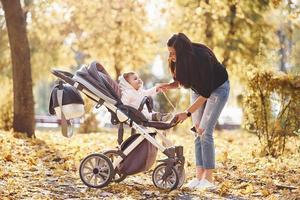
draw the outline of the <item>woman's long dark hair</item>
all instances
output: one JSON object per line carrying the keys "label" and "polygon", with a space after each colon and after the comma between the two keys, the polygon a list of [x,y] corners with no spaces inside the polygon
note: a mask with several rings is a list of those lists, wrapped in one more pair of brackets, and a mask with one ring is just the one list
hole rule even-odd
{"label": "woman's long dark hair", "polygon": [[167,45],[168,47],[172,47],[175,49],[176,53],[176,62],[174,63],[173,61],[169,60],[169,67],[172,73],[174,79],[178,81],[182,85],[186,88],[188,88],[192,87],[192,83],[198,82],[197,81],[198,78],[199,80],[199,75],[201,74],[200,67],[197,67],[198,64],[196,59],[194,49],[193,51],[193,46],[199,48],[204,48],[207,53],[210,57],[215,57],[214,53],[207,47],[205,45],[196,43],[192,43],[188,37],[185,34],[181,33],[177,33],[179,34],[175,34],[168,40]]}
{"label": "woman's long dark hair", "polygon": [[192,44],[188,37],[186,36],[182,33],[177,33],[179,34],[174,34],[168,41],[167,43],[168,47],[172,47],[175,49],[176,53],[176,63],[170,60],[169,63],[169,67],[173,75],[174,79],[176,79],[182,85],[187,88],[191,87],[191,75],[192,71],[191,67],[194,62],[194,56],[193,51]]}

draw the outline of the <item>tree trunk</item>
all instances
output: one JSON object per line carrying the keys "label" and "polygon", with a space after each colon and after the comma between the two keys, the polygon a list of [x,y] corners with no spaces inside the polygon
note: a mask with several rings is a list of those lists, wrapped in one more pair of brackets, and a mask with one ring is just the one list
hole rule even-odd
{"label": "tree trunk", "polygon": [[223,56],[224,60],[223,58],[222,64],[226,67],[227,67],[228,62],[230,58],[232,47],[232,39],[235,37],[236,27],[235,21],[237,9],[236,7],[236,3],[234,3],[229,6],[230,10],[230,15],[229,30],[227,36],[225,40],[226,46]]}
{"label": "tree trunk", "polygon": [[118,16],[116,22],[116,23],[119,31],[117,36],[115,40],[115,44],[114,45],[116,50],[114,51],[113,55],[114,61],[115,75],[116,76],[115,79],[116,81],[121,74],[121,69],[120,62],[122,58],[120,57],[122,57],[120,52],[121,36],[122,22],[118,20]]}
{"label": "tree trunk", "polygon": [[119,34],[116,38],[115,43],[116,50],[115,50],[113,54],[114,62],[115,75],[115,79],[116,81],[121,74],[121,70],[120,61],[121,60],[120,45],[121,41],[120,36]]}
{"label": "tree trunk", "polygon": [[117,63],[119,62],[115,63],[114,67],[115,69],[116,77],[115,79],[116,81],[121,74],[121,72],[120,65]]}
{"label": "tree trunk", "polygon": [[[278,32],[277,30],[277,35],[279,40],[280,46],[279,55],[280,53],[280,63],[279,70],[285,73],[287,73],[288,70],[287,69],[288,64],[290,64],[290,60],[289,55],[292,55],[292,39],[293,29],[291,24],[291,20],[289,20],[285,23],[282,23],[280,26]],[[292,4],[293,4],[291,0],[288,0],[287,5],[288,14],[291,14],[292,10]]]}
{"label": "tree trunk", "polygon": [[27,37],[26,30],[26,26],[23,11],[19,0],[1,0],[5,14],[6,25],[7,27],[10,47],[11,53],[11,57],[13,69],[13,76],[14,110],[13,125],[14,131],[28,133],[26,134],[30,137],[34,136],[34,102],[32,88],[31,66],[30,63],[30,54],[29,43]]}
{"label": "tree trunk", "polygon": [[[213,39],[213,34],[214,34],[213,32],[212,21],[213,23],[212,14],[211,12],[207,12],[205,14],[204,13],[206,26],[205,31],[205,38],[206,36],[205,40],[207,45],[212,49],[214,48]],[[210,4],[209,0],[205,0],[205,3],[209,5]]]}
{"label": "tree trunk", "polygon": [[279,39],[280,44],[280,48],[279,53],[281,57],[280,58],[280,63],[279,70],[283,72],[287,73],[286,65],[287,61],[288,57],[287,59],[287,55],[286,40],[287,40],[284,31],[280,30],[279,30],[277,31],[277,35]]}

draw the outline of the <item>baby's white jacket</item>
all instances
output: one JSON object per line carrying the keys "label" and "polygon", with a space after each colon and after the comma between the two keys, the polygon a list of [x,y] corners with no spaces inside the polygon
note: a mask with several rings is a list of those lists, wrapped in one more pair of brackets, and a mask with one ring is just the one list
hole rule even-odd
{"label": "baby's white jacket", "polygon": [[[138,109],[144,97],[147,96],[153,97],[154,96],[157,94],[156,89],[156,87],[153,87],[149,89],[143,89],[143,85],[137,90],[133,88],[134,87],[130,85],[123,76],[122,74],[119,78],[119,85],[121,89],[121,100],[123,104],[128,105],[137,109]],[[142,112],[146,117],[146,118],[151,120],[152,118],[152,113],[149,112],[146,106],[145,105],[142,111]]]}

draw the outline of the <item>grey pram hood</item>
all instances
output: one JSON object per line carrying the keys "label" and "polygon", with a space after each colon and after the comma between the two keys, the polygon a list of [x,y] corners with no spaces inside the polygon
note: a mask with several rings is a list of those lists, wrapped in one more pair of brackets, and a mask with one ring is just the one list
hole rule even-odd
{"label": "grey pram hood", "polygon": [[85,66],[83,66],[77,71],[76,72],[74,78],[75,80],[79,78],[80,77],[87,82],[83,83],[88,90],[93,90],[93,88],[97,88],[95,89],[99,91],[91,91],[97,94],[98,96],[104,100],[106,100],[114,105],[117,105],[122,104],[121,99],[120,101],[121,93],[117,83],[113,80],[111,78],[107,73],[103,67],[102,68],[103,69],[101,72],[101,65],[95,62],[93,62],[89,67]]}

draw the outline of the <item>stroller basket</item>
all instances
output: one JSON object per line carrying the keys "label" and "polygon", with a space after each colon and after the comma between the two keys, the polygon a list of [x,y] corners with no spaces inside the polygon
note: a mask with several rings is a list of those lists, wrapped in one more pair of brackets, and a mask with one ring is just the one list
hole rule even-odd
{"label": "stroller basket", "polygon": [[[134,174],[141,172],[146,171],[151,168],[155,161],[157,153],[157,148],[148,141],[147,140],[143,140],[121,163],[119,169],[119,171],[123,174],[129,175]],[[139,134],[131,135],[128,139],[123,142],[121,146],[121,150],[123,151],[133,143],[139,136]],[[153,134],[149,134],[153,137],[155,137],[155,133]]]}

